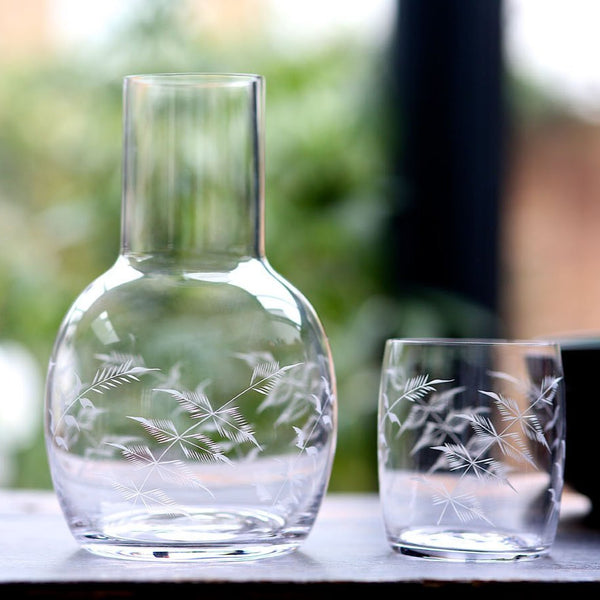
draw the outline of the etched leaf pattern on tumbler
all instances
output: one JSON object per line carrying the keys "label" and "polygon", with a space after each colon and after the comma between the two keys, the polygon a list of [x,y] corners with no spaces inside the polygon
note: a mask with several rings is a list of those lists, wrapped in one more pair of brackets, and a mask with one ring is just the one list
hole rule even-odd
{"label": "etched leaf pattern on tumbler", "polygon": [[181,75],[126,77],[126,117],[122,249],[114,265],[85,289],[69,310],[58,333],[48,371],[46,401],[46,440],[54,486],[72,533],[84,548],[98,554],[135,559],[241,559],[273,555],[296,549],[311,531],[328,484],[335,447],[337,413],[335,379],[328,343],[316,313],[304,296],[270,267],[263,250],[262,167],[262,79],[257,76]]}
{"label": "etched leaf pattern on tumbler", "polygon": [[[480,532],[482,556],[487,547],[483,540],[490,528],[516,540],[524,533],[529,542],[514,542],[529,548],[521,554],[538,554],[547,549],[552,540],[559,514],[563,478],[564,440],[562,403],[556,394],[562,393],[562,375],[550,371],[538,377],[520,379],[507,372],[485,369],[485,375],[459,382],[454,378],[437,378],[427,372],[419,373],[417,368],[429,366],[426,358],[421,365],[416,358],[414,364],[391,357],[382,375],[378,431],[381,494],[385,496],[384,508],[390,541],[409,554],[412,539],[417,540],[419,536],[410,532],[422,528],[427,537],[442,539],[446,533],[467,539],[474,532]],[[504,547],[490,543],[488,549],[496,558],[520,552],[508,544]],[[477,556],[477,546],[469,547],[470,542],[464,541],[463,554],[459,543],[454,550],[457,557]],[[464,377],[467,358],[461,354],[455,371]],[[537,504],[540,515],[528,515],[523,506],[533,509]],[[488,389],[477,386],[483,382],[491,383]]]}
{"label": "etched leaf pattern on tumbler", "polygon": [[[550,451],[538,413],[551,406],[560,378],[550,378],[542,383],[541,389],[531,389],[533,400],[526,408],[521,409],[516,401],[491,391],[479,390],[481,394],[489,395],[501,415],[502,427],[497,428],[487,414],[490,410],[486,407],[474,407],[459,411],[449,410],[448,403],[451,397],[463,391],[463,387],[455,387],[438,393],[437,386],[452,383],[451,380],[432,380],[426,375],[413,378],[406,382],[400,396],[390,404],[388,397],[384,399],[385,411],[383,417],[398,426],[397,437],[407,429],[419,429],[426,425],[410,452],[413,454],[424,448],[440,451],[439,459],[430,467],[430,472],[445,469],[458,473],[461,480],[472,474],[477,479],[496,479],[499,484],[506,485],[513,489],[505,463],[488,456],[496,447],[501,454],[537,469],[533,456],[519,434],[511,429],[516,425],[524,435]],[[462,521],[478,518],[491,522],[481,509],[475,495],[462,493],[459,484],[451,491],[442,486],[431,483],[427,476],[418,476],[417,480],[432,490],[432,503],[441,507],[437,524],[441,523],[449,509]],[[393,409],[402,401],[411,402],[410,412],[402,424]],[[388,445],[385,434],[381,437],[383,447],[387,449]],[[469,427],[472,432],[465,443],[465,430]],[[557,510],[557,502],[553,495],[553,509]],[[507,374],[499,373],[496,376],[509,378]]]}

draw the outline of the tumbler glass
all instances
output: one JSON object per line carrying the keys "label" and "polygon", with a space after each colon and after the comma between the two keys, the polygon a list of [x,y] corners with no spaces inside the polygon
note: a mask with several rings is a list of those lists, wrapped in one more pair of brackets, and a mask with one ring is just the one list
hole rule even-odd
{"label": "tumbler glass", "polygon": [[386,343],[382,366],[378,411],[378,467],[380,500],[387,539],[393,549],[403,555],[458,561],[495,561],[536,558],[549,552],[557,531],[562,493],[565,450],[565,407],[563,373],[559,344],[541,341],[466,339],[389,339]]}

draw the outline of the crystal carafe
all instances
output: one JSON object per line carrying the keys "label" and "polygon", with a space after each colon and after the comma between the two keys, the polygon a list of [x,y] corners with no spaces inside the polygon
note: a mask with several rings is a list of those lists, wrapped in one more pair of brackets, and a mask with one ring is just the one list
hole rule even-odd
{"label": "crystal carafe", "polygon": [[53,484],[68,527],[82,548],[103,556],[150,560],[244,559],[281,554],[297,549],[311,531],[328,486],[336,444],[337,408],[335,376],[329,343],[316,312],[307,299],[269,264],[264,251],[264,79],[256,74],[179,74],[128,75],[123,82],[123,186],[120,249],[113,265],[80,293],[62,320],[49,361],[45,402],[45,439]]}

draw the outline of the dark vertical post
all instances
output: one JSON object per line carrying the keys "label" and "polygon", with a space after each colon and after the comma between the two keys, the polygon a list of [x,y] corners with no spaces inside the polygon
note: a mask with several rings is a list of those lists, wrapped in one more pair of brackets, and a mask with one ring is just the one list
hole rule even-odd
{"label": "dark vertical post", "polygon": [[[393,282],[395,294],[417,289],[439,291],[464,300],[494,314],[497,310],[498,274],[498,211],[502,176],[503,130],[501,18],[502,0],[398,0],[397,27],[391,55],[392,113],[398,135],[392,142],[392,168],[399,185],[395,190],[388,248],[393,260]],[[493,324],[477,335],[495,335]]]}

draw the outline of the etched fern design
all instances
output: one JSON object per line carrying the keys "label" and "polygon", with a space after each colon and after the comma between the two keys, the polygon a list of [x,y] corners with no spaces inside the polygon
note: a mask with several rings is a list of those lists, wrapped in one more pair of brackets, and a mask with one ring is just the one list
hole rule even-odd
{"label": "etched fern design", "polygon": [[[289,452],[282,467],[283,482],[274,494],[257,483],[257,494],[264,501],[278,502],[286,487],[286,501],[292,504],[302,499],[303,469],[295,468],[294,463],[300,456],[317,457],[319,444],[318,429],[333,427],[330,412],[333,396],[325,379],[320,383],[314,382],[314,369],[319,367],[312,363],[295,363],[282,366],[268,353],[239,355],[233,358],[246,362],[249,370],[249,383],[225,401],[211,397],[211,380],[201,381],[193,390],[180,386],[180,369],[177,363],[167,372],[145,366],[142,357],[128,354],[110,353],[95,356],[100,363],[90,383],[83,383],[78,379],[58,420],[51,426],[56,445],[69,450],[83,430],[90,435],[98,415],[110,410],[110,399],[98,408],[95,404],[95,396],[103,396],[129,384],[137,383],[141,386],[132,390],[140,406],[161,406],[162,416],[131,414],[123,418],[139,426],[139,434],[105,436],[99,440],[90,439],[85,452],[85,458],[119,459],[132,466],[129,480],[115,476],[110,483],[121,498],[148,511],[160,510],[169,514],[187,514],[168,490],[190,487],[212,496],[211,484],[202,478],[203,471],[193,466],[222,464],[226,469],[234,466],[234,461],[253,461],[264,451],[264,444],[257,439],[255,428],[242,411],[242,403],[248,395],[255,414],[272,411],[274,427],[288,429],[287,439],[296,452]],[[152,384],[143,378],[152,372]],[[123,431],[133,431],[123,424]]]}
{"label": "etched fern design", "polygon": [[[524,383],[503,372],[490,372],[489,376],[510,382],[526,393],[528,402],[524,405],[509,397],[494,391],[476,390],[492,400],[490,407],[480,406],[453,408],[455,398],[466,390],[461,385],[438,390],[454,380],[431,379],[427,373],[404,380],[395,373],[390,373],[388,390],[394,391],[393,398],[389,397],[390,392],[383,394],[379,425],[380,459],[383,463],[388,460],[392,438],[397,439],[408,431],[419,432],[409,452],[413,456],[421,452],[437,453],[426,474],[415,477],[419,484],[430,490],[432,503],[441,508],[438,524],[450,513],[462,521],[473,519],[490,520],[483,513],[476,496],[461,487],[460,482],[495,481],[517,491],[510,479],[510,461],[532,470],[539,469],[527,440],[549,453],[551,448],[546,436],[558,418],[555,413],[554,400],[562,377],[547,377],[537,386],[530,382]],[[428,477],[439,471],[454,473],[457,477],[451,491]],[[499,414],[499,420],[494,421],[489,414],[493,408]]]}
{"label": "etched fern design", "polygon": [[83,384],[78,377],[72,394],[72,398],[67,401],[58,419],[50,424],[50,429],[54,442],[64,450],[68,450],[71,444],[78,438],[79,432],[91,429],[96,416],[102,411],[95,406],[92,398],[96,395],[103,395],[106,391],[111,390],[129,383],[140,381],[140,377],[156,369],[148,368],[144,366],[142,361],[136,362],[136,357],[125,355],[120,356],[122,362],[110,355],[98,355],[100,359],[104,361],[96,372],[91,383]]}

